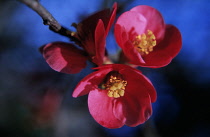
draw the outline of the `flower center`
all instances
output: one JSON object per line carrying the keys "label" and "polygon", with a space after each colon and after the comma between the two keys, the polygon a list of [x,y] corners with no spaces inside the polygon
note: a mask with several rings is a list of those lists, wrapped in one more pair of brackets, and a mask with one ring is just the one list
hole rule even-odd
{"label": "flower center", "polygon": [[143,34],[139,35],[136,36],[133,42],[133,44],[136,50],[142,55],[146,55],[153,51],[153,48],[156,44],[156,38],[152,31],[150,30],[148,30],[146,35],[144,32]]}
{"label": "flower center", "polygon": [[105,89],[108,90],[107,95],[110,97],[118,98],[122,96],[124,96],[125,90],[126,84],[127,86],[127,81],[126,81],[122,79],[122,75],[117,72],[114,72],[114,71],[109,74],[111,75],[107,77],[107,80],[105,84],[104,85]]}

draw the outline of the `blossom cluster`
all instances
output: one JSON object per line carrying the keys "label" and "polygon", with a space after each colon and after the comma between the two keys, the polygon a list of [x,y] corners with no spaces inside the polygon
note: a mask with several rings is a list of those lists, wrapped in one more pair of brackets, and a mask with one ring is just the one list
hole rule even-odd
{"label": "blossom cluster", "polygon": [[77,85],[73,93],[73,97],[77,97],[88,94],[88,102],[89,112],[98,123],[103,126],[109,128],[119,128],[125,125],[133,127],[143,123],[152,115],[152,108],[151,103],[155,102],[157,97],[156,91],[152,83],[141,71],[134,67],[135,66],[154,68],[159,68],[168,65],[171,61],[180,51],[182,43],[181,35],[178,29],[174,26],[165,23],[161,13],[152,7],[144,5],[137,6],[121,14],[114,25],[114,35],[118,46],[122,49],[120,55],[118,63],[107,64],[108,55],[106,49],[106,38],[111,27],[115,20],[117,8],[117,3],[115,3],[111,9],[106,9],[98,12],[88,17],[79,23],[74,25],[76,32],[72,32],[71,36],[74,38],[74,43],[59,42],[55,42],[44,45],[41,49],[44,58],[51,68],[59,72],[71,74],[78,73],[87,66],[86,62],[89,61],[93,62],[97,67],[93,68],[95,71],[83,78]]}

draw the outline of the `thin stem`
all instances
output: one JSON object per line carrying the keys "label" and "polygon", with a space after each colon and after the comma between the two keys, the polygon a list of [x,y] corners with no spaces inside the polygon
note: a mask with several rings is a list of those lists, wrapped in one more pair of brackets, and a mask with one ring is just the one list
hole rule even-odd
{"label": "thin stem", "polygon": [[50,30],[51,30],[62,35],[67,36],[71,38],[72,31],[68,30],[60,25],[56,19],[52,16],[50,12],[43,7],[39,2],[38,0],[17,0],[23,3],[39,14],[42,19],[43,19],[43,23],[44,25],[48,25]]}

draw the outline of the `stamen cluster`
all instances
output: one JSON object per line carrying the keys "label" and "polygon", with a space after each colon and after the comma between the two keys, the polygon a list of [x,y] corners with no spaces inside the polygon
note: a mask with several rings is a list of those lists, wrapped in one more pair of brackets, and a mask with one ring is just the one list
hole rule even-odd
{"label": "stamen cluster", "polygon": [[108,90],[107,96],[108,95],[110,97],[119,98],[120,96],[124,96],[125,90],[126,84],[127,86],[127,81],[120,79],[122,78],[117,78],[116,76],[112,76],[112,74],[106,84],[104,84],[106,90]]}
{"label": "stamen cluster", "polygon": [[150,54],[148,53],[153,51],[153,48],[156,44],[156,38],[152,31],[150,30],[148,30],[146,35],[145,33],[144,33],[140,35],[137,35],[133,42],[134,46],[138,52],[142,55],[148,54]]}

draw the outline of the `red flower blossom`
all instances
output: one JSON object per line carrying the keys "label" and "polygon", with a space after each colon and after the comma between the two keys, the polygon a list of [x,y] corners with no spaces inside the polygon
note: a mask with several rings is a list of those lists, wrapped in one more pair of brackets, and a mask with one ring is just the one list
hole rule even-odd
{"label": "red flower blossom", "polygon": [[155,68],[162,67],[170,63],[173,58],[177,55],[181,48],[182,43],[180,31],[174,26],[165,24],[163,19],[160,13],[155,9],[149,6],[142,5],[132,8],[131,10],[124,13],[119,17],[115,25],[115,37],[118,44],[122,49],[125,56],[130,63],[144,67],[148,67]]}
{"label": "red flower blossom", "polygon": [[109,64],[111,65],[106,65],[98,67],[99,70],[88,75],[78,84],[73,93],[73,97],[81,96],[89,93],[88,100],[88,104],[90,113],[97,122],[103,126],[109,128],[117,128],[121,127],[125,125],[133,127],[143,123],[149,118],[152,112],[151,103],[156,101],[156,92],[151,82],[138,70],[126,65],[118,64]]}
{"label": "red flower blossom", "polygon": [[77,73],[81,71],[81,69],[85,68],[86,66],[86,61],[89,60],[98,65],[99,66],[103,64],[103,61],[105,53],[105,49],[106,37],[110,29],[110,28],[114,21],[116,14],[117,6],[116,2],[113,6],[113,8],[111,12],[110,9],[106,9],[96,13],[90,16],[77,25],[76,24],[77,32],[72,32],[72,37],[76,38],[76,42],[80,47],[81,45],[82,49],[77,47],[72,44],[63,42],[55,42],[47,44],[41,48],[40,49],[46,61],[52,69],[53,69],[60,72],[67,73]]}
{"label": "red flower blossom", "polygon": [[56,114],[59,109],[60,105],[62,101],[62,97],[60,93],[58,93],[60,92],[54,89],[49,89],[41,100],[40,105],[37,109],[37,111],[35,113],[35,119],[37,123],[38,124],[42,124],[50,122],[54,118]]}

